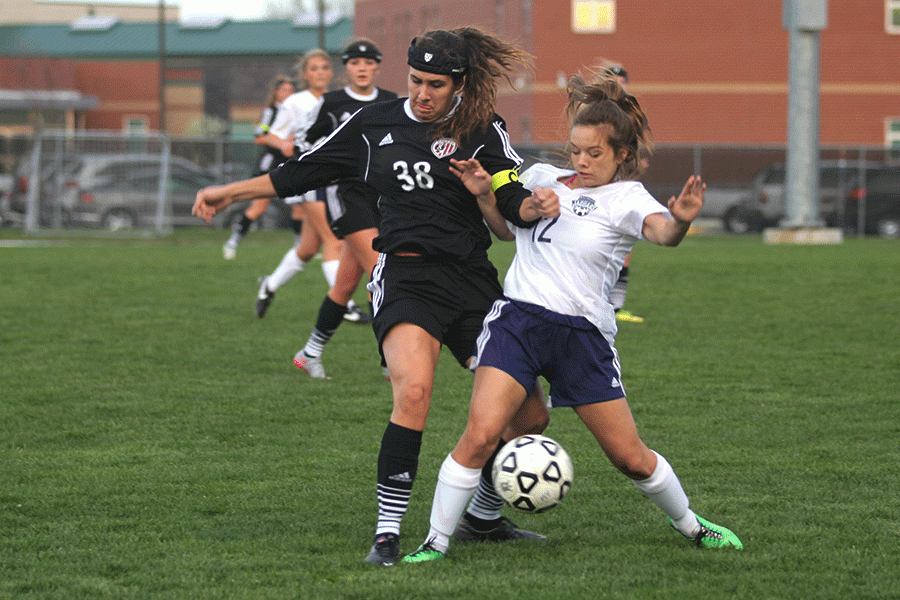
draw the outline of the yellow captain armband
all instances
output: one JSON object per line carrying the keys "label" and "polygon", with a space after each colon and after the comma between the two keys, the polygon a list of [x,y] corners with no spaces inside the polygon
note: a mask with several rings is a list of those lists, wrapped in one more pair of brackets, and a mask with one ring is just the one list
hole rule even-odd
{"label": "yellow captain armband", "polygon": [[491,191],[494,192],[503,186],[509,183],[518,181],[518,172],[512,168],[508,170],[500,171],[492,176]]}

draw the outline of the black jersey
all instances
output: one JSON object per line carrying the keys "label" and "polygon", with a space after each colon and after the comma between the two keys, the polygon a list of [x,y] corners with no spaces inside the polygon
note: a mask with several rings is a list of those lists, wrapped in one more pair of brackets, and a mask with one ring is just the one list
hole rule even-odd
{"label": "black jersey", "polygon": [[[284,161],[284,156],[279,149],[266,145],[261,150],[257,165],[257,169],[254,175],[260,175],[265,173]],[[255,130],[255,135],[258,136],[264,135],[269,132],[271,126],[274,122],[279,110],[280,105],[273,103],[263,111],[260,121]]]}
{"label": "black jersey", "polygon": [[361,107],[372,103],[393,100],[398,98],[396,93],[376,87],[374,91],[374,96],[370,98],[364,98],[352,92],[348,87],[342,89],[326,92],[323,96],[317,119],[307,132],[307,142],[313,143],[326,136],[336,129],[339,125],[348,119]]}
{"label": "black jersey", "polygon": [[508,220],[522,227],[530,226],[519,217],[520,202],[531,194],[518,182],[517,171],[522,161],[512,148],[502,119],[495,115],[488,128],[458,142],[448,139],[434,139],[431,125],[413,118],[406,97],[393,101],[363,107],[320,144],[299,157],[288,161],[271,173],[272,184],[280,196],[290,196],[319,187],[337,179],[359,177],[379,193],[378,205],[381,215],[379,235],[373,242],[374,249],[383,253],[402,251],[418,252],[424,255],[464,260],[483,257],[491,242],[490,234],[474,196],[450,170],[449,158],[461,159],[477,158],[494,179],[493,186],[501,213]]}

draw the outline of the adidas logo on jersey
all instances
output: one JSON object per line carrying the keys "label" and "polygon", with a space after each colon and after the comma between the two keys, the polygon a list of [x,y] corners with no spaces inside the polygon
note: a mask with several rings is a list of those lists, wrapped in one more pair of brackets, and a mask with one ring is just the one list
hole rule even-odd
{"label": "adidas logo on jersey", "polygon": [[387,478],[390,480],[407,483],[411,483],[412,479],[409,472],[403,472],[403,473],[390,476]]}
{"label": "adidas logo on jersey", "polygon": [[379,142],[379,147],[391,144],[394,142],[391,133],[389,133]]}
{"label": "adidas logo on jersey", "polygon": [[339,120],[342,123],[351,117],[353,115],[350,113],[345,111],[340,117]]}
{"label": "adidas logo on jersey", "polygon": [[618,378],[613,378],[610,383],[610,384],[612,388],[622,388],[621,383]]}

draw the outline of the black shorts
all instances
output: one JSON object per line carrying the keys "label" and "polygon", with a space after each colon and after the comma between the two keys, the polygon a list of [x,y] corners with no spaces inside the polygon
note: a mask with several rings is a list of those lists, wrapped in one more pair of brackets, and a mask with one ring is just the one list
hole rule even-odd
{"label": "black shorts", "polygon": [[337,184],[337,194],[328,194],[326,205],[327,218],[333,232],[338,239],[342,239],[346,236],[365,229],[378,228],[380,217],[377,208],[378,193],[372,188],[361,181],[350,181]]}
{"label": "black shorts", "polygon": [[495,301],[503,295],[497,272],[486,256],[478,261],[465,263],[417,256],[401,256],[381,254],[367,286],[372,295],[374,314],[373,327],[380,349],[384,339],[393,326],[404,322],[414,324],[422,328],[448,348],[462,366],[474,354],[476,341],[481,331],[484,318]]}

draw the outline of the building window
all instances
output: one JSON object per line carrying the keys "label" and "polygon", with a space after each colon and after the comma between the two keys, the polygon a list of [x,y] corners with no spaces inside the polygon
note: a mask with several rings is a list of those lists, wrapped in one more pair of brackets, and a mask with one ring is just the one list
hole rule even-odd
{"label": "building window", "polygon": [[890,151],[890,155],[892,159],[900,159],[900,117],[895,118],[887,118],[885,121],[885,145]]}
{"label": "building window", "polygon": [[886,9],[885,24],[886,32],[890,34],[900,34],[900,0],[886,0]]}
{"label": "building window", "polygon": [[149,120],[147,116],[141,115],[126,115],[123,119],[123,129],[125,133],[132,135],[142,135],[147,133],[149,129],[148,122]]}
{"label": "building window", "polygon": [[615,29],[615,0],[572,0],[572,32],[577,33],[613,33]]}

